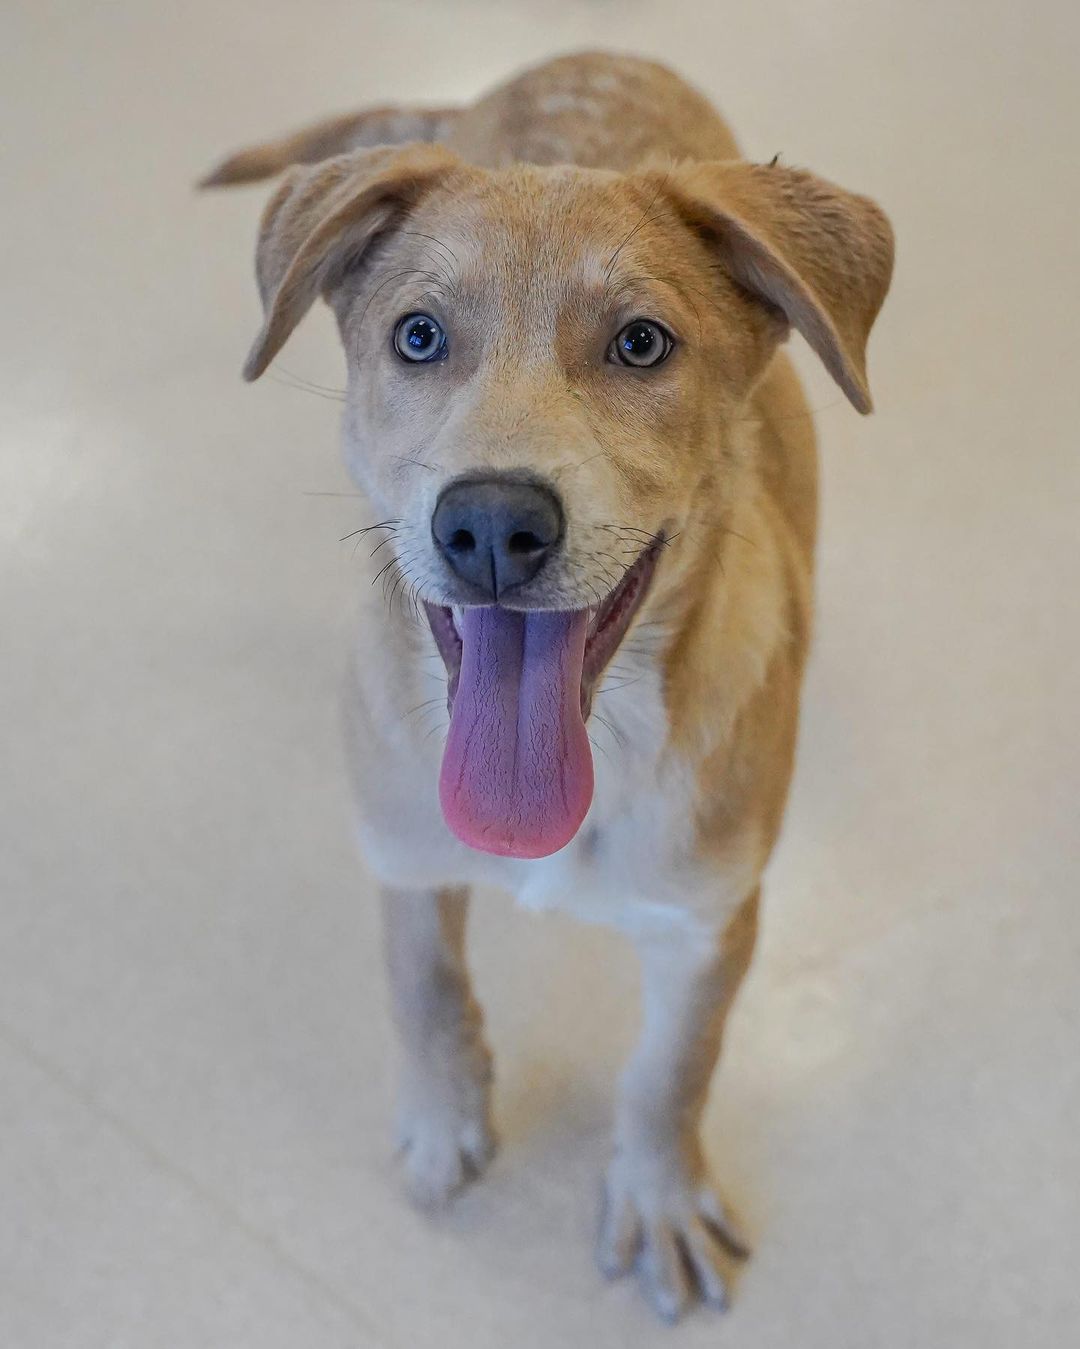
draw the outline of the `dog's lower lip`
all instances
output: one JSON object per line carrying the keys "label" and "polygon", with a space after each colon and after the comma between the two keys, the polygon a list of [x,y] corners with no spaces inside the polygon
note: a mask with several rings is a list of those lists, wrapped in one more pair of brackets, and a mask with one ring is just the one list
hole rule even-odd
{"label": "dog's lower lip", "polygon": [[[581,698],[583,716],[588,717],[595,685],[623,639],[650,586],[658,558],[667,540],[660,536],[644,548],[619,581],[597,605],[589,606],[591,615],[586,641],[582,674]],[[458,624],[462,611],[458,606],[445,606],[424,602],[428,620],[447,671],[448,685],[448,706],[452,707],[460,669],[462,646]]]}

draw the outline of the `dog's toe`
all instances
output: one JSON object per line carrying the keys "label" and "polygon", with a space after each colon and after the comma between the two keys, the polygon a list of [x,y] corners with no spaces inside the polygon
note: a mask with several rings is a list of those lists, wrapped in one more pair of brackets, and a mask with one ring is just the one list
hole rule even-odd
{"label": "dog's toe", "polygon": [[449,1114],[432,1113],[420,1118],[414,1117],[401,1131],[406,1193],[413,1204],[426,1211],[435,1211],[445,1206],[463,1186],[483,1173],[496,1152],[496,1139],[488,1121],[481,1119],[461,1119]]}
{"label": "dog's toe", "polygon": [[658,1316],[666,1322],[676,1322],[697,1299],[720,1312],[728,1309],[729,1295],[725,1259],[747,1257],[745,1242],[736,1234],[722,1202],[709,1185],[693,1185],[676,1170],[664,1169],[661,1180],[651,1168],[637,1169],[617,1159],[609,1173],[597,1247],[598,1264],[606,1277],[615,1278],[635,1270],[642,1293]]}
{"label": "dog's toe", "polygon": [[610,1279],[618,1278],[630,1272],[632,1268],[642,1241],[642,1225],[637,1209],[625,1193],[614,1195],[606,1190],[597,1245],[597,1260],[603,1274]]}
{"label": "dog's toe", "polygon": [[678,1320],[690,1304],[693,1291],[688,1273],[683,1263],[679,1236],[671,1223],[662,1220],[646,1226],[638,1261],[640,1286],[648,1302],[663,1320],[672,1323]]}

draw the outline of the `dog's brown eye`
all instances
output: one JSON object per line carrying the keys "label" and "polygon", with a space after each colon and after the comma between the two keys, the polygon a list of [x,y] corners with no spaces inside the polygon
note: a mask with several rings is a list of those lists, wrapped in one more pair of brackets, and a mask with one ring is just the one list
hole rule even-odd
{"label": "dog's brown eye", "polygon": [[394,346],[397,353],[403,360],[416,363],[440,360],[447,355],[446,335],[441,327],[431,316],[421,313],[411,313],[399,320],[394,333]]}
{"label": "dog's brown eye", "polygon": [[665,360],[670,353],[674,344],[670,334],[659,324],[645,319],[636,319],[625,327],[616,337],[609,351],[609,359],[625,365],[639,368],[655,366]]}

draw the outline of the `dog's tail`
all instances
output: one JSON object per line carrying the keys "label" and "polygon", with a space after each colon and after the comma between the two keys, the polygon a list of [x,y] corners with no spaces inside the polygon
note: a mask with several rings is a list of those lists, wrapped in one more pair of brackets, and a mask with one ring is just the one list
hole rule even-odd
{"label": "dog's tail", "polygon": [[226,158],[198,183],[199,187],[206,188],[259,181],[274,176],[293,164],[311,164],[353,149],[418,141],[435,142],[445,137],[458,112],[456,108],[415,109],[380,106],[374,109],[324,120],[285,137],[246,148]]}

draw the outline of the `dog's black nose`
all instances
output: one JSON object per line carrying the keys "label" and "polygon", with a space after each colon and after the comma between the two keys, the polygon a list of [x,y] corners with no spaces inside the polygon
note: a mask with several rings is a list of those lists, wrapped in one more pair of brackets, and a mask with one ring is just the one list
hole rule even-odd
{"label": "dog's black nose", "polygon": [[533,579],[562,537],[564,520],[559,498],[545,486],[500,475],[465,479],[450,484],[440,495],[432,517],[432,534],[440,550],[455,572],[492,601]]}

